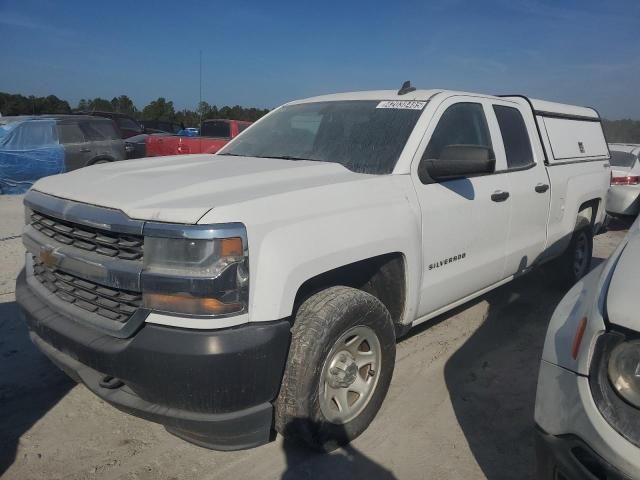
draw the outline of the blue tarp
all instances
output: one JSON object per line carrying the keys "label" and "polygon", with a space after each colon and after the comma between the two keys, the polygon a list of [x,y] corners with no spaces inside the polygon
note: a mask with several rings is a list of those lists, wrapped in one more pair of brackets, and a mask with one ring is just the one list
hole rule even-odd
{"label": "blue tarp", "polygon": [[0,118],[0,193],[9,194],[16,194],[23,193],[29,189],[35,181],[45,176],[61,173],[65,171],[64,154],[64,149],[58,142],[55,120],[49,119],[44,120],[32,119],[10,121]]}

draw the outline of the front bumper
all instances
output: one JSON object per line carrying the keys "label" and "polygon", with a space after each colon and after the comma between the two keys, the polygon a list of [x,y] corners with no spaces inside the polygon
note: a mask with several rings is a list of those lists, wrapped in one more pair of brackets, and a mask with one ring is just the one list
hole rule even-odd
{"label": "front bumper", "polygon": [[123,411],[164,425],[169,431],[186,440],[212,449],[231,450],[253,447],[268,442],[272,436],[273,401],[278,393],[289,346],[290,324],[286,320],[208,331],[182,329],[146,324],[131,338],[117,338],[80,323],[54,310],[27,284],[24,270],[17,279],[16,298],[30,331],[33,342],[58,366],[101,398]]}
{"label": "front bumper", "polygon": [[[557,479],[550,472],[549,461],[559,468],[567,468],[566,479],[581,478],[594,479],[607,478],[640,479],[640,449],[622,436],[607,422],[595,403],[590,386],[589,378],[543,360],[541,360],[535,408],[535,421],[540,430],[545,433],[544,442],[547,450],[538,448],[540,473],[538,478]],[[580,472],[577,467],[585,468],[593,474],[599,468],[619,474],[621,476],[587,476],[583,474],[576,477],[572,472]]]}
{"label": "front bumper", "polygon": [[622,473],[615,467],[596,454],[586,443],[574,435],[556,436],[548,434],[537,427],[536,435],[537,480],[632,480],[632,478]]}

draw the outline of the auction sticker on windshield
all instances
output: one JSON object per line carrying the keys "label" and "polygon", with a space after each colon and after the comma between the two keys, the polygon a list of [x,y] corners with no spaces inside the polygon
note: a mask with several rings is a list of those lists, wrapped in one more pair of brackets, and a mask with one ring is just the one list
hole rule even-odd
{"label": "auction sticker on windshield", "polygon": [[376,108],[395,109],[404,109],[419,110],[423,109],[427,102],[425,101],[400,101],[396,100],[394,101],[382,101],[378,104]]}

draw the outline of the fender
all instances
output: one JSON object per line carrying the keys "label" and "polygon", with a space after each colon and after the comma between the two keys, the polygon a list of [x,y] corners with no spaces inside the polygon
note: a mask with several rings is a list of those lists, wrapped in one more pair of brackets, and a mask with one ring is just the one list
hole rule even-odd
{"label": "fender", "polygon": [[422,260],[420,240],[421,236],[417,202],[411,194],[410,176],[366,176],[364,181],[353,181],[333,184],[305,190],[299,201],[297,194],[276,195],[227,207],[214,208],[198,223],[218,223],[233,218],[246,224],[248,235],[250,270],[251,274],[249,316],[250,322],[267,321],[292,316],[297,291],[306,281],[322,273],[362,260],[389,253],[401,253],[405,258],[406,301],[401,323],[410,323],[415,317],[418,299]]}
{"label": "fender", "polygon": [[562,254],[568,246],[574,230],[580,207],[591,201],[598,201],[598,208],[594,220],[594,226],[602,223],[602,218],[604,214],[604,199],[602,195],[609,187],[602,182],[608,182],[608,177],[602,175],[604,161],[587,163],[580,165],[584,171],[577,175],[576,168],[577,164],[560,165],[560,164],[547,167],[550,179],[553,186],[551,196],[551,208],[549,217],[548,234],[545,258],[554,257]]}

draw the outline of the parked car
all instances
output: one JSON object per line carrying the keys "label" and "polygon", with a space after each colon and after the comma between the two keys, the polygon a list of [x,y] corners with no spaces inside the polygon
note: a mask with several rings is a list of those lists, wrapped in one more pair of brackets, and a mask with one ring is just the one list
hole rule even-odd
{"label": "parked car", "polygon": [[[341,93],[292,102],[269,113],[215,155],[191,155],[182,162],[168,156],[73,172],[40,180],[25,198],[27,224],[22,238],[29,254],[17,282],[16,298],[37,347],[102,399],[125,411],[162,424],[177,436],[207,447],[227,450],[252,447],[271,440],[273,430],[318,449],[329,450],[360,435],[375,417],[387,393],[394,368],[396,339],[418,325],[553,259],[558,277],[574,283],[589,270],[593,235],[602,223],[610,174],[608,150],[598,115],[595,110],[514,96],[500,97],[439,90],[413,90],[405,87],[399,91]],[[68,227],[62,242],[42,228],[43,223]]]}
{"label": "parked car", "polygon": [[549,326],[540,367],[535,413],[537,429],[538,478],[551,480],[596,479],[640,479],[640,320],[636,303],[637,281],[640,276],[640,222],[636,220],[624,240],[610,258],[573,287],[557,307]]}
{"label": "parked car", "polygon": [[188,135],[157,137],[150,137],[147,139],[146,150],[147,156],[162,156],[201,153],[215,153],[249,126],[252,122],[222,119],[220,120],[204,120],[199,131],[200,136]]}
{"label": "parked car", "polygon": [[38,179],[46,176],[73,170],[84,166],[121,160],[125,158],[124,146],[115,125],[111,120],[87,116],[65,115],[43,115],[45,116],[4,117],[0,118],[0,193],[23,193]]}
{"label": "parked car", "polygon": [[149,134],[156,133],[164,133],[177,134],[183,127],[179,124],[174,122],[162,120],[143,120],[139,123],[141,123],[145,132]]}
{"label": "parked car", "polygon": [[612,169],[611,186],[607,198],[607,211],[611,214],[620,216],[629,215],[637,215],[640,211],[640,145],[636,144],[609,144],[609,148],[611,153],[611,163]]}
{"label": "parked car", "polygon": [[130,137],[144,133],[144,127],[136,120],[128,115],[114,112],[96,111],[83,112],[83,111],[73,112],[78,114],[102,117],[111,119],[115,122],[121,134],[121,138],[126,139]]}
{"label": "parked car", "polygon": [[169,121],[153,120],[145,120],[142,124],[145,133],[130,137],[125,140],[125,148],[127,159],[143,158],[147,156],[146,151],[146,144],[147,138],[151,135],[163,135],[178,134],[182,131],[180,125]]}

